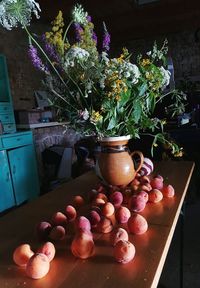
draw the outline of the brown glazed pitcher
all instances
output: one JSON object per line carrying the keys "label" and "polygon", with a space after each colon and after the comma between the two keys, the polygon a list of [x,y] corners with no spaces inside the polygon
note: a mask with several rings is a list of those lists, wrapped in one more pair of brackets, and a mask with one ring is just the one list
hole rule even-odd
{"label": "brown glazed pitcher", "polygon": [[[107,184],[115,185],[119,186],[128,184],[134,179],[136,174],[140,169],[143,163],[144,157],[141,151],[135,151],[130,154],[127,146],[130,136],[129,136],[109,137],[105,137],[100,140],[101,151],[98,158],[98,167],[100,176],[107,182]],[[137,168],[134,167],[134,163],[132,158],[136,155],[139,155],[140,160],[137,165]]]}

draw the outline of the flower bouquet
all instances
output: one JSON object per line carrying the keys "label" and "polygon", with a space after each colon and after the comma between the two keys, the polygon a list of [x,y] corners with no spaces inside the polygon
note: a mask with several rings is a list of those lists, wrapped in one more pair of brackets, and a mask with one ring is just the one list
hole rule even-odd
{"label": "flower bouquet", "polygon": [[75,5],[72,11],[70,24],[66,27],[61,10],[52,24],[52,29],[40,36],[33,36],[27,27],[30,22],[32,11],[37,17],[40,10],[39,4],[33,0],[2,0],[0,4],[0,22],[5,28],[10,29],[20,23],[29,35],[29,54],[35,67],[45,73],[43,82],[49,94],[49,100],[51,104],[55,108],[60,119],[67,121],[69,126],[85,135],[97,136],[100,140],[103,137],[129,135],[133,138],[139,138],[144,134],[153,136],[153,148],[159,140],[170,147],[173,153],[179,153],[179,147],[167,138],[163,128],[165,120],[158,118],[155,114],[155,109],[166,97],[170,97],[170,105],[166,108],[172,117],[178,113],[182,113],[184,109],[183,101],[184,96],[176,90],[172,91],[166,90],[170,80],[170,72],[165,68],[166,64],[165,57],[168,51],[166,39],[160,49],[155,42],[151,51],[147,52],[145,56],[138,55],[136,62],[132,64],[132,56],[125,47],[119,56],[113,58],[109,56],[110,42],[111,38],[105,23],[101,24],[104,32],[102,43],[97,43],[98,39],[94,31],[94,26],[91,18],[81,5]]}

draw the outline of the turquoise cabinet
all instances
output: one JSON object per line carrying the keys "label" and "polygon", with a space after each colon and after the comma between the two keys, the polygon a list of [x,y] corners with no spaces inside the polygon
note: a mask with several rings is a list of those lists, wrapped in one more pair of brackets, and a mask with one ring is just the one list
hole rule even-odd
{"label": "turquoise cabinet", "polygon": [[6,151],[4,150],[2,151],[0,151],[0,212],[11,207],[15,205],[15,200],[13,190],[11,177],[10,172],[9,164]]}
{"label": "turquoise cabinet", "polygon": [[33,143],[32,133],[30,130],[25,132],[21,132],[10,134],[0,136],[0,200],[0,211],[2,211],[13,206],[18,205],[22,203],[27,200],[31,200],[39,195],[39,184],[35,151]]}

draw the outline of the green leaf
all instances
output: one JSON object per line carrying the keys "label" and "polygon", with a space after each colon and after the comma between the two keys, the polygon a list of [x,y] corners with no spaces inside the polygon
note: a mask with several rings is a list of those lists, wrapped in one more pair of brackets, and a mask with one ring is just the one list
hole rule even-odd
{"label": "green leaf", "polygon": [[135,123],[138,123],[140,119],[142,111],[141,103],[138,101],[137,101],[134,106],[134,111],[133,109],[132,115],[134,118]]}
{"label": "green leaf", "polygon": [[109,130],[113,129],[116,125],[116,118],[113,116],[110,120],[108,125],[107,130]]}
{"label": "green leaf", "polygon": [[146,82],[145,84],[144,82],[140,88],[138,96],[139,97],[143,96],[146,91],[148,86],[147,86]]}

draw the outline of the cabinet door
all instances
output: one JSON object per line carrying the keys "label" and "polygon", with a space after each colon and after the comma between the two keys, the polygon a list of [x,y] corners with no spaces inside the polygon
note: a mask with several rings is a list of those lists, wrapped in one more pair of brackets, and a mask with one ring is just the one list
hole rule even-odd
{"label": "cabinet door", "polygon": [[26,145],[28,146],[24,146],[14,149],[8,151],[8,156],[10,164],[11,173],[15,195],[17,205],[25,201],[35,197],[39,194],[39,187],[37,171],[35,155],[35,153],[33,145]]}
{"label": "cabinet door", "polygon": [[15,205],[15,201],[13,191],[12,185],[11,178],[8,161],[7,156],[7,154],[5,150],[1,151],[0,152],[0,212],[11,207]]}

